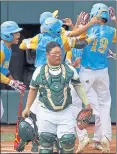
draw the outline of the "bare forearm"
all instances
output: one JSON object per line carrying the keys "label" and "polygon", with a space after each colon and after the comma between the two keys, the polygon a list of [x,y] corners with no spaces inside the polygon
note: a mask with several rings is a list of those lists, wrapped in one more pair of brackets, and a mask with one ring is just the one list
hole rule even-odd
{"label": "bare forearm", "polygon": [[7,77],[11,80],[14,80],[12,76],[10,75]]}
{"label": "bare forearm", "polygon": [[116,25],[116,18],[113,20]]}
{"label": "bare forearm", "polygon": [[75,27],[72,23],[72,25],[70,25],[71,30],[74,30],[74,26]]}
{"label": "bare forearm", "polygon": [[1,73],[0,74],[0,83],[7,84],[8,85],[9,84],[11,79],[10,79]]}
{"label": "bare forearm", "polygon": [[34,101],[36,97],[37,93],[37,91],[39,90],[30,88],[28,95],[26,106],[27,109],[31,109],[30,108]]}
{"label": "bare forearm", "polygon": [[70,37],[79,36],[83,33],[87,31],[87,29],[93,24],[90,22],[84,26],[80,28],[78,28],[73,31],[69,34]]}

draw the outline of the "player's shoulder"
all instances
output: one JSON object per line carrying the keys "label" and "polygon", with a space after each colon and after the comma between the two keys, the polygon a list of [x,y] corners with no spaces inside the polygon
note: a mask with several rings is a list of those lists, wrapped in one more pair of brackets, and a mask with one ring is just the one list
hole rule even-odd
{"label": "player's shoulder", "polygon": [[66,68],[67,66],[73,73],[75,70],[75,68],[74,67],[67,63],[65,63]]}
{"label": "player's shoulder", "polygon": [[75,68],[72,66],[68,64],[66,64],[69,68],[71,71],[72,75],[72,79],[76,80],[80,77],[79,76]]}
{"label": "player's shoulder", "polygon": [[115,33],[116,29],[113,27],[106,25],[105,25],[104,29],[105,27],[105,31],[107,31],[109,33]]}
{"label": "player's shoulder", "polygon": [[40,66],[36,68],[33,74],[32,78],[34,81],[37,77],[38,76],[39,76],[42,66]]}

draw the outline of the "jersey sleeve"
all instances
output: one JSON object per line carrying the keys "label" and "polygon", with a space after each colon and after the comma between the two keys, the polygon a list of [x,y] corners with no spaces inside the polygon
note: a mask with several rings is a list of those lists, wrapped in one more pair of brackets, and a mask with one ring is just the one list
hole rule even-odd
{"label": "jersey sleeve", "polygon": [[116,43],[116,29],[114,29],[114,34],[112,42],[115,43]]}
{"label": "jersey sleeve", "polygon": [[35,89],[37,89],[39,86],[37,82],[37,79],[40,73],[41,66],[39,67],[34,71],[30,84],[30,88]]}
{"label": "jersey sleeve", "polygon": [[65,51],[66,52],[70,51],[72,47],[73,48],[74,47],[76,42],[76,38],[72,37],[68,37],[64,35],[61,35],[62,40]]}
{"label": "jersey sleeve", "polygon": [[10,81],[11,80],[0,72],[0,83],[7,84],[8,85]]}
{"label": "jersey sleeve", "polygon": [[67,52],[66,59],[72,60],[72,51],[71,50]]}
{"label": "jersey sleeve", "polygon": [[0,53],[0,64],[1,66],[5,58],[4,52],[2,50]]}
{"label": "jersey sleeve", "polygon": [[79,78],[79,76],[76,70],[73,66],[69,65],[70,69],[74,72],[72,79],[74,80],[78,80]]}
{"label": "jersey sleeve", "polygon": [[78,38],[79,40],[83,40],[86,39],[86,32],[82,33]]}
{"label": "jersey sleeve", "polygon": [[40,35],[36,35],[36,36],[32,38],[26,39],[23,40],[19,47],[21,50],[32,49],[32,50],[36,50],[38,42],[39,36]]}

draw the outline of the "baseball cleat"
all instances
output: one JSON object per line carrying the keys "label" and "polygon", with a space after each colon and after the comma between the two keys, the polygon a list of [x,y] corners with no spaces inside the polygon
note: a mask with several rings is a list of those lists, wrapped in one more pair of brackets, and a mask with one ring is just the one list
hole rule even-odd
{"label": "baseball cleat", "polygon": [[106,153],[104,152],[109,153],[110,153],[110,144],[108,139],[105,135],[101,140],[101,143],[103,147],[102,152],[102,153]]}
{"label": "baseball cleat", "polygon": [[82,151],[90,142],[90,140],[88,136],[86,134],[83,139],[84,140],[79,140],[78,150],[77,148],[76,153],[78,153]]}
{"label": "baseball cleat", "polygon": [[103,148],[100,142],[95,142],[92,144],[92,148],[95,150],[103,150]]}

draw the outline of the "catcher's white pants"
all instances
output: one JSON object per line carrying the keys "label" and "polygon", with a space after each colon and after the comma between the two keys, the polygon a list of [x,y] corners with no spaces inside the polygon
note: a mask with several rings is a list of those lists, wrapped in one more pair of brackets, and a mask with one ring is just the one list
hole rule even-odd
{"label": "catcher's white pants", "polygon": [[[88,95],[88,91],[89,93],[92,87],[95,92],[96,92],[97,96],[97,98],[95,97],[94,103],[93,104],[97,103],[97,99],[98,101],[99,113],[100,116],[101,128],[102,135],[101,133],[102,138],[104,136],[106,136],[110,141],[112,136],[111,123],[110,112],[111,102],[111,98],[109,86],[109,80],[108,69],[106,68],[102,70],[96,70],[86,69],[83,67],[81,67],[79,75],[80,75],[80,79],[86,90]],[[97,115],[95,118],[96,126],[98,125],[99,121],[99,119],[97,119]],[[90,96],[93,97],[94,93]],[[94,107],[95,109],[95,106]]]}
{"label": "catcher's white pants", "polygon": [[74,117],[73,118],[72,109],[72,105],[71,105],[67,108],[61,111],[55,112],[52,111],[45,108],[41,107],[41,104],[39,108],[38,107],[37,122],[38,130],[39,134],[42,132],[54,133],[59,138],[60,138],[65,134],[74,134],[76,135],[75,127],[76,121]]}
{"label": "catcher's white pants", "polygon": [[[91,104],[91,106],[93,109],[93,114],[95,115],[96,119],[95,125],[94,136],[93,140],[98,141],[102,140],[101,139],[101,126],[99,112],[97,97],[97,96],[94,90],[93,89],[92,87],[89,92],[87,94],[88,99],[90,104]],[[73,109],[73,114],[75,118],[76,118],[79,112],[81,111],[82,107],[82,103],[75,90],[72,85],[71,88],[72,99]],[[77,126],[76,124],[76,129],[77,135],[80,141],[81,140],[84,138],[85,134],[87,134],[87,130],[86,129],[80,130]]]}
{"label": "catcher's white pants", "polygon": [[0,118],[1,120],[4,112],[3,104],[2,103],[2,99],[0,97],[0,116],[1,116]]}

